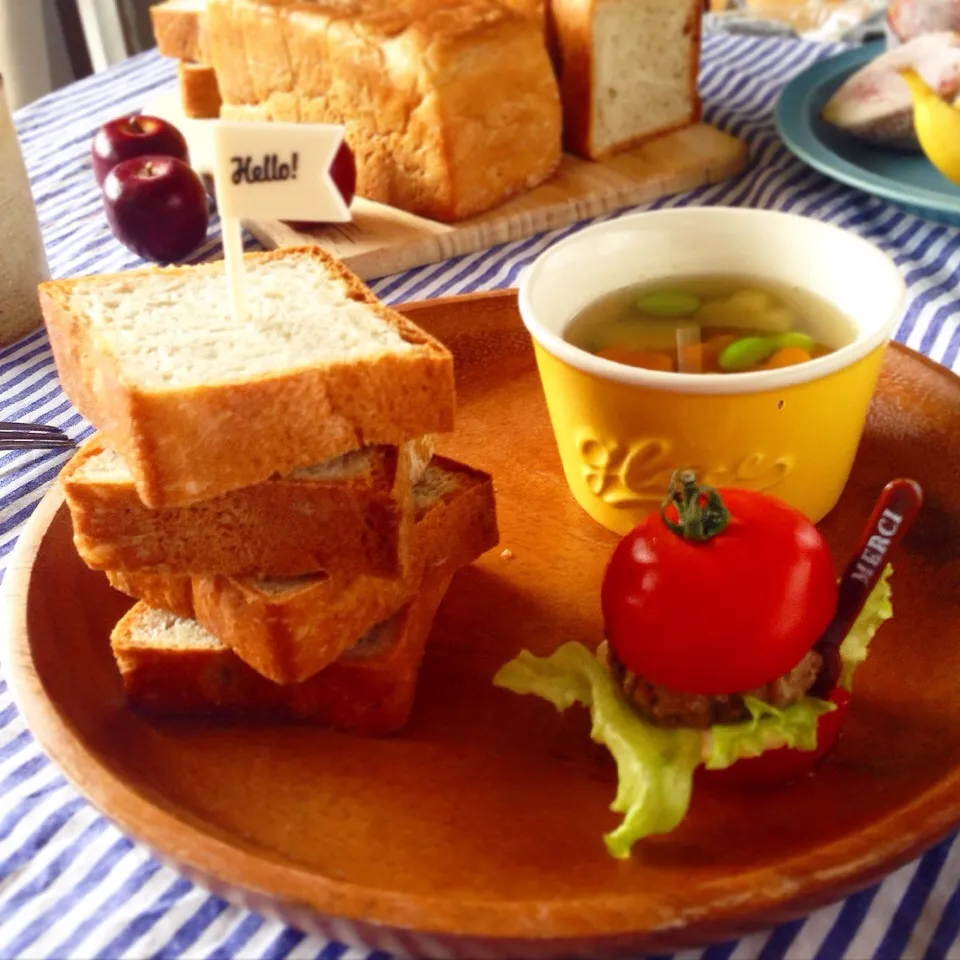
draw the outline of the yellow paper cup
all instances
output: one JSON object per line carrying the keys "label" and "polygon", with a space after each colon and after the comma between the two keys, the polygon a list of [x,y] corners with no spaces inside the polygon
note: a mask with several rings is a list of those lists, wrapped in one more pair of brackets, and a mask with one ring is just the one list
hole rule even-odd
{"label": "yellow paper cup", "polygon": [[[769,211],[726,208],[693,208],[636,214],[587,228],[546,250],[523,274],[519,291],[520,314],[533,339],[540,376],[566,479],[577,502],[599,523],[622,535],[660,505],[675,468],[694,467],[704,483],[765,491],[797,507],[817,522],[837,503],[851,469],[890,334],[902,313],[906,287],[894,262],[875,246],[853,233],[807,218]],[[636,283],[698,274],[739,276],[792,284],[817,294],[839,307],[856,332],[853,341],[825,357],[784,369],[737,374],[679,374],[632,368],[591,355],[562,339],[566,327],[583,308],[605,294]],[[818,339],[830,341],[829,332],[813,330]]]}

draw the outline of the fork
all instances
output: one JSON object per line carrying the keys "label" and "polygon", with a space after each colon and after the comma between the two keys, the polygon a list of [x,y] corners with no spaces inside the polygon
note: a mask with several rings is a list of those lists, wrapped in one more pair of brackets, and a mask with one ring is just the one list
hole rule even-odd
{"label": "fork", "polygon": [[64,449],[73,447],[76,443],[56,427],[52,426],[15,422],[0,422],[0,449],[18,450],[23,449]]}

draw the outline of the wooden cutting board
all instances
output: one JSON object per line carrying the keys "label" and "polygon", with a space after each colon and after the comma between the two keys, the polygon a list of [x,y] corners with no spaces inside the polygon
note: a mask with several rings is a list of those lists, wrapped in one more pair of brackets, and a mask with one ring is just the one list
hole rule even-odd
{"label": "wooden cutting board", "polygon": [[[452,225],[440,223],[359,198],[353,202],[353,222],[299,230],[279,221],[249,221],[243,225],[267,248],[316,243],[340,259],[363,279],[378,277],[520,239],[667,195],[714,183],[739,174],[748,166],[748,150],[743,142],[704,123],[657,139],[602,162],[588,162],[565,154],[560,169],[549,181],[494,210]],[[202,172],[210,171],[210,137],[212,121],[188,119],[183,114],[175,91],[146,104],[145,112],[164,117],[178,126],[188,141],[194,166]]]}

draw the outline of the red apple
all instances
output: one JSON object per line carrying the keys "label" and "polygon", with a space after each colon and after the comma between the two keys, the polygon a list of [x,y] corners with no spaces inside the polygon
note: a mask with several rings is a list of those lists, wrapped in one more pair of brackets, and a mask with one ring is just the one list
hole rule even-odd
{"label": "red apple", "polygon": [[330,170],[331,176],[343,199],[346,206],[350,206],[355,195],[357,176],[357,168],[354,153],[344,140],[335,156]]}
{"label": "red apple", "polygon": [[163,155],[173,157],[184,162],[188,162],[188,149],[185,139],[177,128],[161,118],[145,115],[132,115],[114,119],[101,127],[95,136],[92,144],[91,155],[93,171],[97,181],[101,187],[108,172],[119,163],[134,157],[149,155]]}
{"label": "red apple", "polygon": [[169,156],[148,155],[129,159],[118,164],[106,176],[103,183],[103,195],[106,217],[115,236],[125,245],[146,259],[166,263],[182,260],[200,245],[206,236],[209,216],[206,192],[198,174],[184,162]]}
{"label": "red apple", "polygon": [[[330,174],[345,203],[349,208],[355,195],[357,176],[357,171],[354,153],[347,143],[343,141],[331,165]],[[296,228],[308,228],[314,223],[310,221],[290,221],[290,225]]]}

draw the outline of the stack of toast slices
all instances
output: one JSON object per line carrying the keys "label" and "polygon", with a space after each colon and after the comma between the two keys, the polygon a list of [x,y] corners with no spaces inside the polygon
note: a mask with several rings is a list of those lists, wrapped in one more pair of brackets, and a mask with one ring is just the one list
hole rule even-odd
{"label": "stack of toast slices", "polygon": [[244,257],[245,312],[231,312],[223,262],[47,282],[39,292],[61,382],[70,400],[99,430],[78,449],[60,477],[82,561],[137,601],[114,628],[111,646],[130,705],[159,714],[205,714],[305,721],[370,736],[394,733],[408,721],[432,621],[454,575],[499,542],[491,476],[434,453],[434,435],[452,430],[455,400],[452,357],[442,345],[382,303],[340,264],[316,248],[294,248]]}

